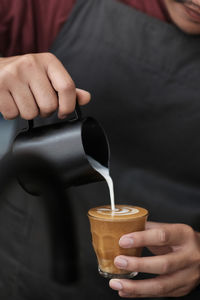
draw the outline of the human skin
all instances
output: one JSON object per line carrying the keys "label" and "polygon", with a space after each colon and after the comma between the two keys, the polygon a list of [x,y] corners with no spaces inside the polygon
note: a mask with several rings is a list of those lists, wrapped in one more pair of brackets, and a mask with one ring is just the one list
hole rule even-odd
{"label": "human skin", "polygon": [[153,274],[158,274],[155,278],[140,280],[136,280],[114,279],[110,280],[109,284],[111,288],[118,291],[119,296],[126,298],[162,297],[180,297],[189,294],[196,286],[200,284],[200,233],[196,232],[189,225],[181,224],[171,224],[151,222],[147,222],[146,230],[144,231],[132,233],[122,236],[119,242],[120,247],[124,248],[139,247],[147,247],[153,254],[153,256],[147,257],[139,257],[117,256],[114,262],[117,267],[133,272],[141,272]]}
{"label": "human skin", "polygon": [[10,120],[20,116],[24,119],[29,120],[34,118],[39,115],[42,117],[46,117],[50,115],[58,109],[58,117],[62,119],[75,110],[76,99],[80,105],[84,105],[90,101],[90,93],[81,89],[77,89],[71,77],[60,61],[51,53],[41,53],[37,54],[29,54],[16,56],[5,58],[0,58],[0,111],[5,119]]}
{"label": "human skin", "polygon": [[173,22],[173,23],[183,31],[188,34],[194,34],[196,35],[200,34],[200,0],[164,0],[166,7]]}

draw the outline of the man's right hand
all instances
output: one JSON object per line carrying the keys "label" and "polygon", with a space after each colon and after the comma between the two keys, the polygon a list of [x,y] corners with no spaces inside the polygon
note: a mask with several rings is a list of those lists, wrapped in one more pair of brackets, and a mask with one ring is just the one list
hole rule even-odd
{"label": "man's right hand", "polygon": [[34,118],[39,115],[43,117],[46,117],[50,115],[58,108],[58,117],[62,119],[75,110],[76,98],[81,106],[90,101],[90,94],[86,91],[76,88],[72,79],[60,61],[51,53],[40,53],[38,54],[28,54],[19,56],[15,56],[7,58],[0,58],[0,111],[5,119],[13,119],[20,115],[24,119],[29,120]]}

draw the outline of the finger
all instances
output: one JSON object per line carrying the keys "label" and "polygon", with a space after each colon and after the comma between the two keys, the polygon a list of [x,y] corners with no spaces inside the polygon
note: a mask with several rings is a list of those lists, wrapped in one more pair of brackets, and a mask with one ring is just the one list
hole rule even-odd
{"label": "finger", "polygon": [[174,297],[182,297],[187,295],[190,291],[186,289],[186,288],[184,285],[183,287],[176,289],[173,291],[165,295],[165,297],[171,297],[169,298]]}
{"label": "finger", "polygon": [[112,289],[120,291],[120,296],[127,297],[133,297],[131,298],[138,297],[164,297],[173,293],[178,289],[182,289],[185,285],[187,288],[187,278],[188,276],[184,269],[181,271],[168,275],[159,276],[155,278],[142,280],[136,280],[114,279],[110,280],[109,284]]}
{"label": "finger", "polygon": [[76,92],[79,105],[84,105],[88,103],[91,99],[91,94],[88,92],[84,90],[76,88]]}
{"label": "finger", "polygon": [[0,96],[0,111],[2,114],[4,118],[4,119],[9,120],[15,119],[19,114],[19,111],[14,101],[11,94],[7,91],[1,91]]}
{"label": "finger", "polygon": [[149,229],[161,227],[163,225],[168,225],[168,223],[158,222],[147,221],[145,225],[145,229]]}
{"label": "finger", "polygon": [[30,84],[30,88],[33,94],[39,109],[40,114],[42,117],[46,117],[52,114],[58,107],[58,98],[55,91],[50,82],[44,70],[40,69],[41,70],[35,70],[35,73],[33,74],[31,79],[29,83]]}
{"label": "finger", "polygon": [[143,231],[140,231],[132,233],[125,235],[120,238],[119,243],[120,247],[127,248],[137,247],[150,246],[156,246],[173,245],[177,245],[182,244],[185,240],[183,229],[181,226],[183,224],[169,224],[171,225],[161,226]]}
{"label": "finger", "polygon": [[39,111],[35,100],[33,95],[28,85],[24,83],[24,85],[20,80],[13,85],[11,90],[12,96],[18,108],[20,115],[23,119],[29,120],[34,118],[38,115]]}
{"label": "finger", "polygon": [[66,116],[74,111],[76,103],[76,90],[75,85],[72,79],[64,67],[59,60],[55,59],[53,59],[49,65],[47,67],[47,73],[52,85],[57,92],[58,94],[59,101],[59,105],[58,116],[61,118],[65,118]]}
{"label": "finger", "polygon": [[[157,255],[161,255],[166,254],[170,252],[172,252],[172,250],[171,246],[166,246],[166,244],[163,248],[163,246],[150,246],[148,247],[150,251],[151,252]],[[149,222],[148,220],[145,225],[145,229],[148,230],[154,228],[158,228],[164,224],[166,223],[153,222]]]}
{"label": "finger", "polygon": [[170,253],[165,255],[152,256],[148,257],[140,257],[122,256],[117,256],[114,261],[116,267],[120,269],[124,269],[133,272],[141,272],[155,274],[165,274],[172,273],[178,270],[185,268],[188,264],[188,260],[186,256],[185,252],[178,252],[178,255],[175,251],[174,253]]}
{"label": "finger", "polygon": [[179,297],[184,296],[191,292],[193,289],[199,285],[199,266],[193,267],[194,266],[191,267],[183,270],[177,271],[177,272],[170,275],[170,280],[169,285],[170,283],[171,288],[170,292],[167,294],[166,292],[166,297]]}

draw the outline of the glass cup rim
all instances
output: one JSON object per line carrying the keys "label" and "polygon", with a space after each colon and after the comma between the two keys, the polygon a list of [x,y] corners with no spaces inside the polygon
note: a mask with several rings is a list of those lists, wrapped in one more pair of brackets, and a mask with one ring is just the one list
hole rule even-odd
{"label": "glass cup rim", "polygon": [[137,217],[124,219],[108,219],[101,217],[96,217],[89,214],[89,211],[87,214],[88,218],[97,219],[95,220],[100,220],[108,222],[125,222],[137,220],[140,218],[147,217],[149,216],[149,214],[148,210],[146,209],[145,209],[147,212],[143,215]]}

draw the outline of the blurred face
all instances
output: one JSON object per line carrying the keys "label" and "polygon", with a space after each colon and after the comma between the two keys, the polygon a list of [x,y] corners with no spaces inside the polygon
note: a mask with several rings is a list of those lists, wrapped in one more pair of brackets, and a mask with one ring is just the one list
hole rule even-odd
{"label": "blurred face", "polygon": [[200,36],[200,0],[164,0],[169,13],[172,20],[181,30],[189,34],[199,34]]}

